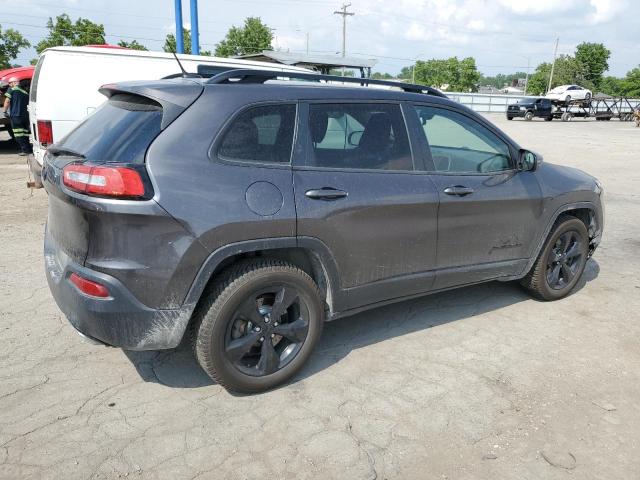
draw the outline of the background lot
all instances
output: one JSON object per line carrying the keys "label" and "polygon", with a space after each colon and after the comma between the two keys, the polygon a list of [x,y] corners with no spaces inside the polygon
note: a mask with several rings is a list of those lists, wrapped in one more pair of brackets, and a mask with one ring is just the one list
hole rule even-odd
{"label": "background lot", "polygon": [[600,178],[606,189],[605,241],[587,266],[585,280],[572,296],[552,304],[532,300],[515,284],[491,283],[390,306],[327,324],[322,342],[304,371],[289,385],[266,394],[244,397],[231,396],[200,372],[186,345],[175,351],[133,353],[83,343],[58,310],[49,293],[43,270],[42,239],[47,200],[43,189],[30,194],[25,187],[27,172],[22,158],[14,155],[5,141],[0,143],[0,478],[192,478],[499,479],[632,479],[640,472],[640,178],[640,130],[628,122],[509,122],[499,115],[490,117],[524,146],[543,153],[546,161],[579,167]]}

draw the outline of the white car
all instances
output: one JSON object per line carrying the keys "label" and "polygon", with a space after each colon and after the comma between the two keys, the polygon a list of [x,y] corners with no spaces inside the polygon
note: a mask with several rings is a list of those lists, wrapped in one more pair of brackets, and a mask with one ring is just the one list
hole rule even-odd
{"label": "white car", "polygon": [[546,98],[567,102],[574,100],[590,100],[592,97],[592,92],[589,90],[577,85],[563,85],[554,88],[546,94]]}

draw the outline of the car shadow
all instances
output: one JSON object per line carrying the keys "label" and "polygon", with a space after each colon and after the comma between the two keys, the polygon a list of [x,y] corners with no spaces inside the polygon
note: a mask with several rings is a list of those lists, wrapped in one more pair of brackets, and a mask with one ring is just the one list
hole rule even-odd
{"label": "car shadow", "polygon": [[[323,335],[312,356],[302,370],[289,384],[302,380],[339,362],[352,351],[393,338],[493,311],[521,302],[533,299],[515,282],[490,282],[482,284],[460,288],[397,303],[374,309],[325,324]],[[192,353],[189,335],[185,335],[185,340],[176,349],[159,351],[123,351],[144,381],[158,383],[174,388],[196,388],[214,385],[214,381],[200,368]],[[601,269],[595,259],[589,259],[580,281],[570,295],[576,294],[589,282],[597,278]]]}

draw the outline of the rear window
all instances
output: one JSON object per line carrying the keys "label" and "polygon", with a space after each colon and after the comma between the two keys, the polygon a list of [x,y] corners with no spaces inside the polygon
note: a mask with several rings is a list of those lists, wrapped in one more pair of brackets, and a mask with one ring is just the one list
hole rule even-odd
{"label": "rear window", "polygon": [[161,105],[150,99],[136,95],[122,93],[114,95],[58,143],[58,145],[83,154],[88,161],[103,162],[132,163],[143,163],[146,151],[153,140],[161,131],[162,111]]}

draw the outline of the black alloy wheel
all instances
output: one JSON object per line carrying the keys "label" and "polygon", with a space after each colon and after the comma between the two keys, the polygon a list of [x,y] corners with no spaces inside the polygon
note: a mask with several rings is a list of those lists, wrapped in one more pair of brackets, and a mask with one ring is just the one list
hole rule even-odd
{"label": "black alloy wheel", "polygon": [[550,288],[554,290],[561,290],[567,287],[578,273],[579,268],[581,264],[584,250],[581,237],[576,231],[567,231],[560,236],[556,241],[554,246],[550,251],[547,260],[546,280]]}
{"label": "black alloy wheel", "polygon": [[293,286],[279,285],[250,294],[246,300],[239,305],[229,323],[225,340],[225,356],[232,365],[246,375],[263,376],[272,374],[286,366],[299,352],[308,335],[309,327],[309,308]]}
{"label": "black alloy wheel", "polygon": [[322,294],[315,282],[307,273],[296,266],[282,260],[257,258],[240,261],[218,276],[219,280],[207,294],[199,307],[193,328],[193,346],[198,362],[209,376],[229,391],[244,393],[262,392],[286,382],[300,370],[310,356],[320,337],[325,317],[325,307]]}

